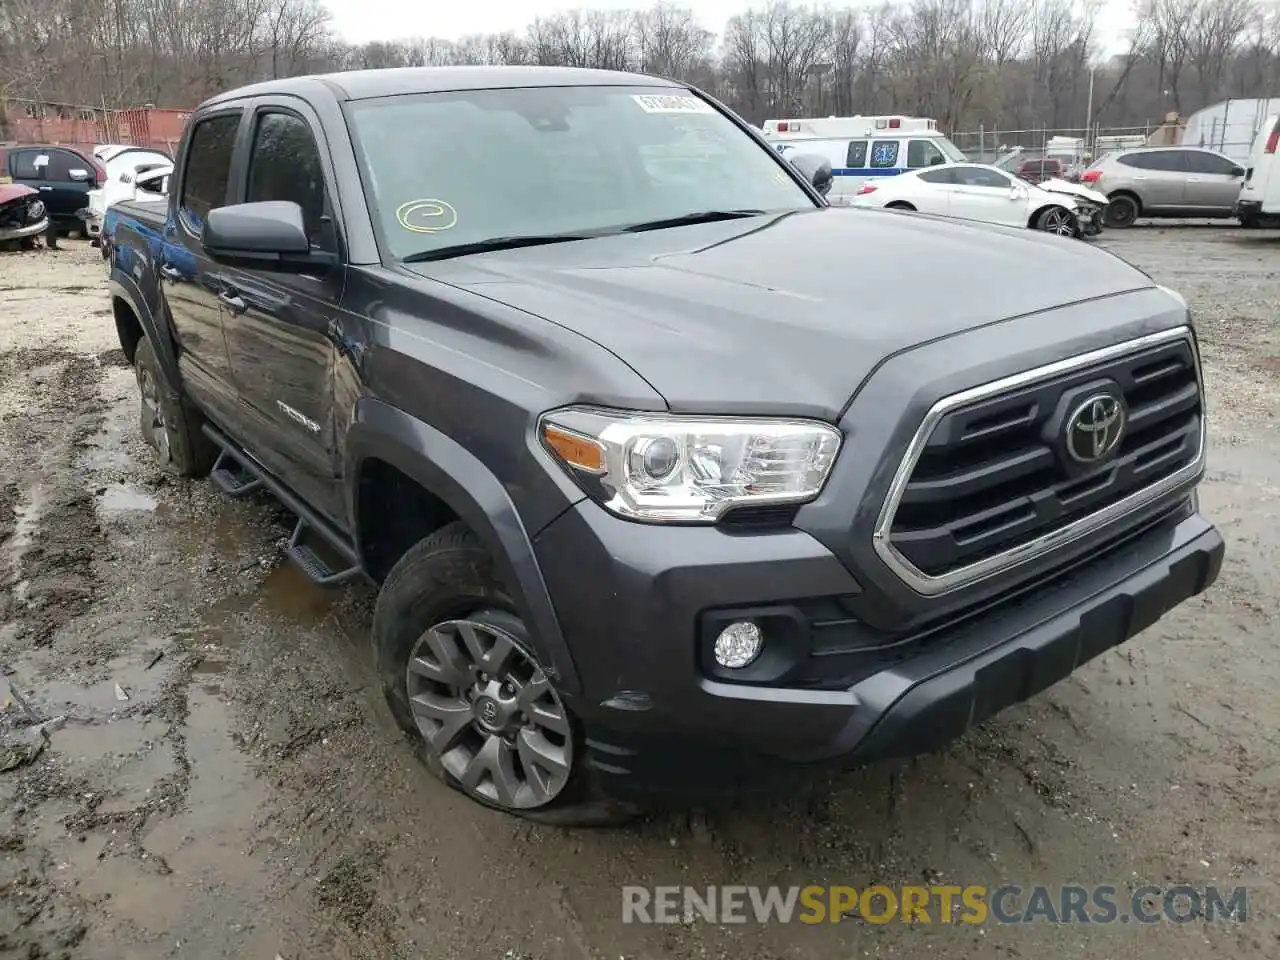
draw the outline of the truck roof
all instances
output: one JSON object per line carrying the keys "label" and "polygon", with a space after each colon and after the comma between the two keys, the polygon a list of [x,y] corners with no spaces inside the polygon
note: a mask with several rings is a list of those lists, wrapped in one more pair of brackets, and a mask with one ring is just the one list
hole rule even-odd
{"label": "truck roof", "polygon": [[505,66],[486,66],[413,67],[348,71],[273,80],[233,89],[205,101],[205,106],[246,96],[273,93],[302,95],[320,85],[327,86],[338,100],[358,100],[378,97],[449,91],[564,86],[665,86],[677,88],[683,85],[669,79],[625,72],[567,67]]}

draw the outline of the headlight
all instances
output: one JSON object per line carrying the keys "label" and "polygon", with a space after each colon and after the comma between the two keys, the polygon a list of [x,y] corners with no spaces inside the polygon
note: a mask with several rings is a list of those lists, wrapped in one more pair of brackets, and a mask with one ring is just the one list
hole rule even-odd
{"label": "headlight", "polygon": [[27,209],[27,218],[30,223],[35,223],[44,218],[46,210],[45,206],[41,200],[34,200],[29,203]]}
{"label": "headlight", "polygon": [[735,506],[800,503],[818,496],[841,446],[841,432],[825,422],[786,419],[698,417],[621,412],[573,406],[543,415],[537,428],[541,442],[587,492],[615,514],[642,521],[713,523]]}

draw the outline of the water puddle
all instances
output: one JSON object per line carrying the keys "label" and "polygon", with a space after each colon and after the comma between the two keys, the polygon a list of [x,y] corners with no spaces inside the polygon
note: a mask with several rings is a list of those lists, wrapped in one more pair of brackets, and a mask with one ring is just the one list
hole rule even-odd
{"label": "water puddle", "polygon": [[26,599],[27,583],[21,576],[21,565],[23,557],[33,541],[43,510],[45,495],[43,486],[36,484],[25,491],[25,495],[14,509],[14,521],[12,533],[4,545],[13,574],[15,598],[21,603]]}
{"label": "water puddle", "polygon": [[110,517],[128,513],[141,512],[154,512],[158,505],[157,499],[133,486],[125,484],[111,484],[100,493],[98,500],[98,511],[104,517]]}
{"label": "water puddle", "polygon": [[323,619],[333,609],[343,591],[317,586],[291,562],[285,561],[275,568],[265,577],[261,586],[261,604],[270,612],[290,619],[314,624]]}

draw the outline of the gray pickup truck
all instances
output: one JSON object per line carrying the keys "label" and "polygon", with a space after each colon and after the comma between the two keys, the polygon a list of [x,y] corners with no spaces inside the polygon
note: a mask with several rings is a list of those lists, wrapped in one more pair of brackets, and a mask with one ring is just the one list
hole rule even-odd
{"label": "gray pickup truck", "polygon": [[1139,632],[1217,577],[1224,543],[1196,505],[1205,456],[1204,404],[1197,343],[1185,301],[1112,255],[1064,238],[908,214],[831,208],[820,195],[830,167],[780,158],[753,128],[700,91],[654,77],[583,70],[517,67],[384,70],[282,80],[232,91],[206,102],[191,116],[166,204],[127,203],[111,208],[102,238],[120,343],[139,373],[143,432],[170,470],[210,478],[230,495],[270,492],[298,517],[286,554],[321,585],[365,577],[379,588],[371,639],[389,707],[433,773],[479,802],[546,822],[581,823],[622,816],[653,797],[697,798],[793,784],[796,773],[930,751]]}

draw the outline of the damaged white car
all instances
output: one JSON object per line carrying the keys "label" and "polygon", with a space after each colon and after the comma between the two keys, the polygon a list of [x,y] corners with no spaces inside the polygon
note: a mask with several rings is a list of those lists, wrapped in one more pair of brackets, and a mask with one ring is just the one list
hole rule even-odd
{"label": "damaged white car", "polygon": [[88,192],[88,206],[81,215],[92,244],[97,245],[104,216],[108,207],[118,202],[145,199],[162,199],[166,197],[170,178],[174,169],[172,161],[165,155],[147,150],[129,149],[106,160],[108,175],[105,186]]}
{"label": "damaged white car", "polygon": [[[1073,198],[1080,217],[1082,236],[1095,236],[1101,233],[1109,200],[1105,195],[1084,185],[1055,177],[1035,182],[1035,186],[1042,190]],[[994,166],[1016,177],[1016,171],[1020,163],[1025,157],[1022,151],[1016,150],[995,161]]]}

